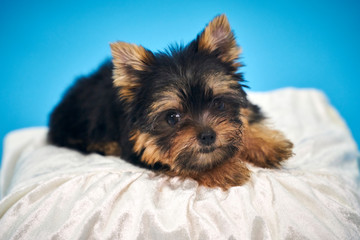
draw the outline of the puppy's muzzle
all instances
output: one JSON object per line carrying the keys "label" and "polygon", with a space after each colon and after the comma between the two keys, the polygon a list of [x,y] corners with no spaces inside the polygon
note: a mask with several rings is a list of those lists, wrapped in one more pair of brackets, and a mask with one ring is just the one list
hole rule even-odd
{"label": "puppy's muzzle", "polygon": [[205,129],[204,129],[199,133],[198,138],[199,143],[204,146],[210,146],[215,143],[216,139],[216,134],[211,128],[207,128]]}

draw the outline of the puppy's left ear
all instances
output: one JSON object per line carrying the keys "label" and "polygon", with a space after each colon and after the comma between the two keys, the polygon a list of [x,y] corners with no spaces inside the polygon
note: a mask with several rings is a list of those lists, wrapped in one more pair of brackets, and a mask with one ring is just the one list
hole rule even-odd
{"label": "puppy's left ear", "polygon": [[199,50],[207,51],[212,52],[217,52],[220,59],[225,62],[229,62],[236,66],[240,66],[240,64],[236,62],[241,52],[241,48],[237,44],[233,33],[230,27],[230,25],[225,15],[221,15],[214,18],[206,27],[200,35],[198,41],[198,46]]}
{"label": "puppy's left ear", "polygon": [[141,82],[138,76],[137,71],[146,71],[152,63],[154,59],[154,56],[152,52],[139,45],[132,44],[123,42],[116,42],[110,44],[113,57],[114,69],[113,76],[114,80],[113,82],[114,86],[120,89],[119,93],[119,97],[127,102],[133,102],[136,94],[139,90],[141,86]]}

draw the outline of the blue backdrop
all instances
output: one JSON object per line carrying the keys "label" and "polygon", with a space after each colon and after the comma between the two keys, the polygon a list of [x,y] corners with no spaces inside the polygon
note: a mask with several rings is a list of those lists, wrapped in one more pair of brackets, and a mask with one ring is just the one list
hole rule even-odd
{"label": "blue backdrop", "polygon": [[151,50],[159,50],[174,42],[188,43],[216,14],[226,13],[243,50],[243,62],[247,65],[243,70],[252,90],[261,91],[290,86],[320,89],[326,93],[330,100],[347,122],[356,140],[360,142],[360,127],[357,126],[359,117],[360,63],[360,1],[356,0],[319,1],[313,0],[290,1],[286,0],[273,1],[265,0],[179,1],[134,0],[130,1],[101,0],[97,1],[86,0],[76,1],[71,0],[53,1],[18,1],[2,0],[0,4],[0,73],[2,86],[0,90],[0,136],[1,140],[10,130],[33,126],[46,125],[50,111],[60,99],[64,91],[73,81],[75,77],[91,72],[110,54],[109,43],[118,40],[141,44]]}

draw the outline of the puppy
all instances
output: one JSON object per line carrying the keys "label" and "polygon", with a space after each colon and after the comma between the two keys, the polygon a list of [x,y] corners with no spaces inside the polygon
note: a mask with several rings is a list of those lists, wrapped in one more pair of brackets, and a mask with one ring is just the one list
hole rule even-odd
{"label": "puppy", "polygon": [[112,62],[106,62],[95,72],[89,76],[80,78],[69,90],[60,103],[53,111],[50,118],[48,139],[52,144],[75,149],[85,153],[96,152],[101,154],[118,156],[134,164],[171,176],[194,179],[201,185],[226,189],[246,183],[251,174],[245,163],[266,168],[276,168],[292,155],[293,144],[279,131],[267,127],[264,123],[265,118],[259,107],[249,101],[244,90],[243,77],[238,71],[241,66],[238,59],[241,52],[225,15],[221,15],[214,18],[196,38],[186,46],[174,46],[163,52],[154,53],[139,45],[117,42],[111,44]]}

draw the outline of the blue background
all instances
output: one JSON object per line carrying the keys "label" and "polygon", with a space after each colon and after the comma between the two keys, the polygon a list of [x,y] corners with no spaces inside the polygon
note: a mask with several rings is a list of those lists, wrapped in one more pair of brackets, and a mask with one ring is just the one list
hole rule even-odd
{"label": "blue background", "polygon": [[141,44],[151,50],[160,50],[172,43],[179,42],[187,43],[194,38],[215,15],[222,13],[226,14],[243,50],[243,62],[247,65],[243,70],[252,90],[261,91],[290,86],[318,88],[325,92],[330,100],[347,122],[356,140],[360,141],[359,113],[360,67],[360,1],[356,0],[318,1],[314,0],[288,1],[252,0],[192,1],[116,1],[112,0],[86,1],[63,0],[59,1],[21,1],[1,0],[0,5],[0,73],[2,86],[0,90],[0,136],[1,140],[10,130],[33,126],[46,125],[50,111],[60,99],[65,89],[73,82],[74,78],[92,71],[105,59],[110,56],[109,42],[119,40]]}

